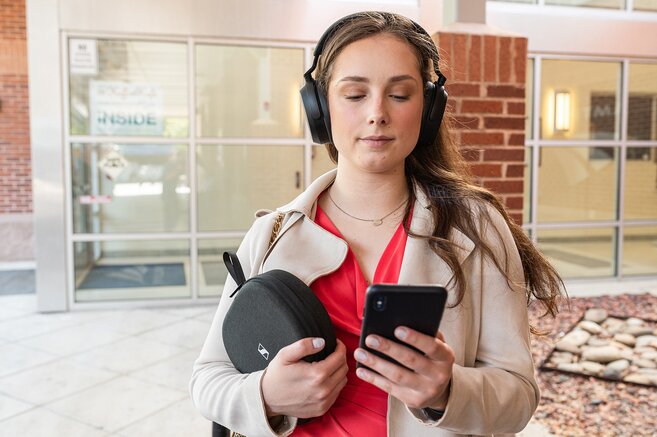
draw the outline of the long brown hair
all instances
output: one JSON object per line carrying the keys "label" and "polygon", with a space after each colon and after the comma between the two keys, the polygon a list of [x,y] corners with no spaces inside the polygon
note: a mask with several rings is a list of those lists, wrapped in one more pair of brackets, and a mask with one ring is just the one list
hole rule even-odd
{"label": "long brown hair", "polygon": [[[465,293],[466,280],[456,255],[454,244],[449,238],[453,227],[458,229],[470,238],[483,255],[489,257],[509,281],[508,268],[508,254],[505,249],[505,259],[501,263],[481,234],[480,218],[491,221],[487,203],[499,212],[510,229],[522,262],[528,304],[534,299],[544,307],[546,314],[557,315],[559,298],[565,294],[563,283],[555,269],[535,247],[519,225],[510,218],[503,204],[496,195],[474,183],[467,163],[459,151],[450,129],[451,117],[446,113],[435,141],[430,146],[416,146],[405,162],[405,169],[411,200],[414,200],[412,187],[416,185],[422,190],[429,200],[435,226],[431,236],[413,234],[405,223],[406,231],[413,237],[426,238],[433,251],[445,260],[454,273],[455,286],[458,294],[456,304],[460,303]],[[355,15],[337,29],[326,43],[318,61],[316,80],[321,90],[326,94],[331,77],[333,63],[344,48],[353,42],[382,33],[389,34],[407,42],[413,49],[417,56],[419,68],[424,81],[431,81],[434,74],[433,61],[436,57],[436,46],[429,36],[417,31],[412,21],[400,15],[384,12],[365,12]],[[333,144],[325,144],[331,158],[337,164],[338,152]],[[408,203],[406,214],[410,211],[412,201]],[[498,234],[499,243],[503,241]]]}

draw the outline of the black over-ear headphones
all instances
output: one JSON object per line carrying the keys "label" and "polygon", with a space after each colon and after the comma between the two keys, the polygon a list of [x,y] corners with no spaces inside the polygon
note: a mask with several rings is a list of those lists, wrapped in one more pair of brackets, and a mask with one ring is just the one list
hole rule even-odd
{"label": "black over-ear headphones", "polygon": [[[314,142],[320,144],[332,143],[331,124],[327,98],[311,75],[315,69],[326,42],[339,28],[349,21],[363,14],[357,13],[344,17],[333,24],[325,31],[318,42],[314,51],[314,59],[311,68],[304,74],[305,84],[300,91],[312,136]],[[424,95],[424,103],[420,133],[417,145],[427,145],[433,143],[436,137],[445,111],[448,95],[444,87],[447,78],[440,72],[438,64],[439,60],[438,51],[434,44],[432,56],[434,70],[438,78],[435,82],[426,81]],[[430,37],[426,31],[418,24],[411,20],[417,32],[422,33]]]}

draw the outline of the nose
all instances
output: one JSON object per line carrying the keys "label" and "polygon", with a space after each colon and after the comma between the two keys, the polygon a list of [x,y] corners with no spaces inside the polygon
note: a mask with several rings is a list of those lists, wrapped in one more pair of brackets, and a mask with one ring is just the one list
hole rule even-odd
{"label": "nose", "polygon": [[369,109],[368,124],[373,125],[385,125],[389,124],[389,115],[386,107],[385,100],[383,96],[377,96],[370,100],[371,104]]}

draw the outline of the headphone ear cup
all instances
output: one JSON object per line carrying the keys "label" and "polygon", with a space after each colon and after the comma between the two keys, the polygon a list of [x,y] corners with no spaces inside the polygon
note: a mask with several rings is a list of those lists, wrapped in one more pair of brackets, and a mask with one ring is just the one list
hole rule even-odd
{"label": "headphone ear cup", "polygon": [[427,82],[424,93],[424,105],[420,133],[418,141],[418,145],[428,145],[434,142],[438,132],[445,111],[447,100],[447,93],[442,85],[440,85],[436,82]]}
{"label": "headphone ear cup", "polygon": [[315,81],[306,79],[306,83],[300,90],[301,97],[307,118],[313,141],[318,144],[325,144],[331,142],[330,133],[330,120],[328,114],[328,106],[325,98],[323,94],[319,89]]}
{"label": "headphone ear cup", "polygon": [[330,115],[329,109],[328,100],[325,94],[319,89],[317,89],[317,94],[321,109],[322,110],[324,131],[325,135],[325,139],[321,142],[316,143],[320,144],[332,143],[332,133]]}

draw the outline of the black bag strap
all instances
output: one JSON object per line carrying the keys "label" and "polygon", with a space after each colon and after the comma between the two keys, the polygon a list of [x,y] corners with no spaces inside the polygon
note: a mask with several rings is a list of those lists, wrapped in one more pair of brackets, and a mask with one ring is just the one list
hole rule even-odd
{"label": "black bag strap", "polygon": [[[244,283],[247,281],[240,262],[235,252],[226,251],[223,255],[224,263],[230,275],[237,284],[237,288],[229,297],[233,297]],[[273,226],[268,247],[269,250],[278,236],[284,216],[282,213],[277,213]]]}
{"label": "black bag strap", "polygon": [[231,296],[246,282],[246,279],[241,265],[238,257],[235,252],[226,251],[223,255],[224,264],[230,275],[237,284],[237,288]]}

